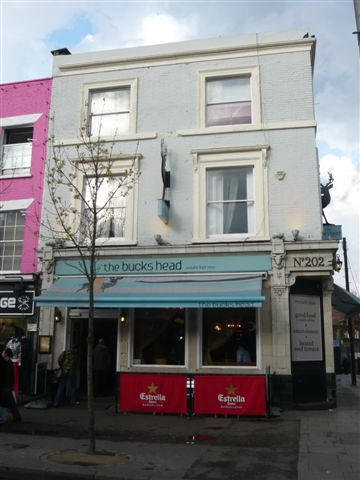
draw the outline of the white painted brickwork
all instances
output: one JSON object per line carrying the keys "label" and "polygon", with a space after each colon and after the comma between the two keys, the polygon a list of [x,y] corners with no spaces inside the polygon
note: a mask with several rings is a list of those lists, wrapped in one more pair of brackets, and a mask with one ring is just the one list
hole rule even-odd
{"label": "white painted brickwork", "polygon": [[[268,177],[268,196],[270,235],[282,232],[291,240],[291,229],[298,228],[305,240],[321,240],[321,214],[319,198],[318,175],[315,147],[315,128],[311,126],[297,129],[288,128],[289,123],[314,121],[310,51],[303,51],[282,52],[263,55],[250,54],[236,58],[210,59],[204,55],[203,61],[194,61],[138,68],[130,68],[92,73],[71,74],[55,77],[53,85],[52,112],[54,119],[53,133],[58,141],[65,141],[76,138],[80,126],[82,103],[82,87],[84,83],[107,82],[133,78],[138,78],[137,134],[152,133],[156,138],[139,140],[138,152],[143,156],[140,162],[141,175],[139,184],[138,245],[154,245],[154,233],[160,233],[173,244],[190,244],[193,237],[193,163],[191,151],[195,149],[251,146],[261,144],[269,144]],[[279,125],[277,129],[262,129],[262,125],[258,130],[219,134],[180,136],[179,131],[198,128],[198,71],[224,69],[260,65],[260,84],[262,124]],[[156,200],[161,197],[162,187],[160,173],[160,140],[163,136],[166,140],[168,151],[168,161],[171,170],[170,219],[168,227],[157,218]],[[119,141],[114,150],[131,155],[136,150],[137,140]],[[77,62],[78,56],[83,61],[91,62],[93,53],[70,56],[64,60],[69,64]],[[275,176],[280,169],[286,173],[284,181],[279,181]],[[181,44],[176,44],[177,52],[181,50]],[[305,200],[308,208],[303,209]],[[65,59],[54,59],[59,62]]]}

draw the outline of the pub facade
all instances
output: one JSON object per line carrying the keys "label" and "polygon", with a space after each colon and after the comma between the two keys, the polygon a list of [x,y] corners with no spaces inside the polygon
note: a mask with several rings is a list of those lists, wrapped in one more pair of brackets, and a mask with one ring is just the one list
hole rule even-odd
{"label": "pub facade", "polygon": [[[312,86],[315,39],[300,30],[294,32],[244,36],[54,57],[54,79],[51,108],[56,114],[53,129],[55,142],[71,156],[76,156],[76,133],[85,124],[89,138],[99,123],[104,127],[102,140],[111,144],[116,161],[116,175],[134,166],[140,173],[129,193],[111,207],[111,214],[99,228],[95,289],[95,338],[102,338],[111,352],[112,364],[108,378],[109,390],[117,395],[119,411],[151,411],[263,415],[270,400],[278,404],[334,402],[334,372],[331,311],[332,277],[337,241],[323,239]],[[67,241],[42,245],[42,294],[36,298],[41,311],[41,328],[52,336],[53,350],[42,357],[53,368],[62,349],[77,345],[80,366],[78,388],[86,386],[85,358],[88,317],[88,281],[79,271],[78,251]],[[44,206],[51,201],[45,191]]]}

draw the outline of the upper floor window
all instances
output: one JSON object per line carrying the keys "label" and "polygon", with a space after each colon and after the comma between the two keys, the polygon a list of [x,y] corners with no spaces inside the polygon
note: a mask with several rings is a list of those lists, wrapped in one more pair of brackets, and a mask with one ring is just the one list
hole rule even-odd
{"label": "upper floor window", "polygon": [[136,132],[136,111],[137,83],[137,79],[130,79],[112,82],[88,84],[84,85],[84,101],[85,101],[83,122],[86,122],[88,135],[94,137],[114,137],[131,134]]}
{"label": "upper floor window", "polygon": [[220,150],[215,149],[193,151],[194,159],[194,242],[222,242],[254,240],[267,240],[269,235],[268,214],[266,147],[243,147]]}
{"label": "upper floor window", "polygon": [[125,87],[120,89],[100,91],[92,91],[90,94],[90,132],[91,136],[108,136],[120,134],[125,134],[129,133],[130,119],[130,87]]}
{"label": "upper floor window", "polygon": [[232,69],[209,71],[204,71],[199,73],[199,124],[200,128],[235,126],[252,125],[260,123],[260,101],[259,78],[259,68],[256,66]]}
{"label": "upper floor window", "polygon": [[0,271],[19,271],[22,257],[22,249],[24,236],[25,216],[26,212],[23,210],[18,210],[16,211],[4,211],[0,212]]}
{"label": "upper floor window", "polygon": [[225,168],[208,169],[206,173],[207,187],[207,235],[236,234],[254,233],[254,211],[253,166],[247,167]]}
{"label": "upper floor window", "polygon": [[4,130],[2,151],[1,160],[1,175],[20,175],[29,174],[30,172],[32,149],[33,127],[26,127],[9,128]]}
{"label": "upper floor window", "polygon": [[210,78],[206,80],[206,126],[226,125],[247,124],[251,123],[251,101],[250,76],[235,76],[237,77],[219,78]]}
{"label": "upper floor window", "polygon": [[[88,205],[93,205],[93,201],[92,197],[96,191],[97,233],[97,238],[107,239],[114,238],[124,238],[125,234],[126,212],[126,197],[128,193],[126,186],[121,185],[122,181],[121,177],[113,177],[111,178],[105,177],[100,179],[97,188],[95,178],[89,178],[86,180],[85,193],[85,200]],[[84,223],[92,226],[91,211],[85,204],[84,211]]]}
{"label": "upper floor window", "polygon": [[[76,181],[76,190],[81,193],[73,198],[72,210],[73,214],[70,219],[70,224],[75,228],[80,229],[80,236],[83,242],[88,242],[92,239],[95,217],[97,226],[96,239],[98,244],[112,245],[136,243],[137,227],[137,215],[138,167],[138,160],[140,156],[135,155],[124,158],[114,159],[109,171],[104,167],[101,173],[96,175],[90,161],[86,168],[88,175],[78,173]],[[81,216],[75,213],[81,211]]]}

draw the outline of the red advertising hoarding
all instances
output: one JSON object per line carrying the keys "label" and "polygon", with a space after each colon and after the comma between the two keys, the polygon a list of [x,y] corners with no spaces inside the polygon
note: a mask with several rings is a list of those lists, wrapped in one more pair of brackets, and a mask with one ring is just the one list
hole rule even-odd
{"label": "red advertising hoarding", "polygon": [[265,377],[260,375],[256,376],[216,376],[204,375],[204,376],[194,376],[194,413],[197,414],[249,415],[266,416],[266,388]]}
{"label": "red advertising hoarding", "polygon": [[119,410],[127,412],[150,412],[187,414],[187,402],[186,387],[187,379],[185,375],[136,374],[121,374],[120,379]]}

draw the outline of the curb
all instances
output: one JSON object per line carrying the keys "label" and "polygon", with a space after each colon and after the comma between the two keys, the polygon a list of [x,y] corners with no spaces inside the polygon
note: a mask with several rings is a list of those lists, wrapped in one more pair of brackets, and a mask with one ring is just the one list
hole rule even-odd
{"label": "curb", "polygon": [[0,480],[18,480],[21,478],[26,478],[26,480],[139,480],[133,477],[121,476],[118,473],[116,476],[110,475],[104,475],[101,473],[95,473],[87,474],[68,472],[57,472],[46,470],[34,469],[28,468],[0,466]]}

